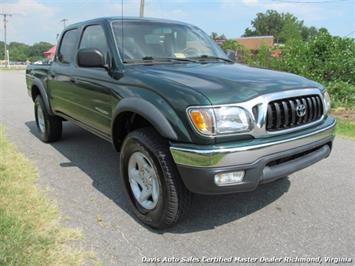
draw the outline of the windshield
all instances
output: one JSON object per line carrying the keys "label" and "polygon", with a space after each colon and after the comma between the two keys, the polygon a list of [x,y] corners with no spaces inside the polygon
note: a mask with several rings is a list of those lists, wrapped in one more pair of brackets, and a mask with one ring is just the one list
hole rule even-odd
{"label": "windshield", "polygon": [[124,30],[122,35],[122,21],[114,21],[112,24],[114,36],[121,56],[125,62],[141,60],[145,58],[156,59],[172,58],[181,59],[194,58],[203,56],[206,57],[216,57],[227,58],[221,48],[216,44],[201,30],[196,27],[187,25],[156,22],[123,21]]}

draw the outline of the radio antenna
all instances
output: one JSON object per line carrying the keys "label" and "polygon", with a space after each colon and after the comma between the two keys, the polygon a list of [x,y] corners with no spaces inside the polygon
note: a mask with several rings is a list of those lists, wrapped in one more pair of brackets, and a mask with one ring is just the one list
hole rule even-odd
{"label": "radio antenna", "polygon": [[121,0],[121,42],[122,58],[121,57],[122,61],[125,61],[124,56],[124,36],[123,21],[124,23],[123,14],[123,0]]}

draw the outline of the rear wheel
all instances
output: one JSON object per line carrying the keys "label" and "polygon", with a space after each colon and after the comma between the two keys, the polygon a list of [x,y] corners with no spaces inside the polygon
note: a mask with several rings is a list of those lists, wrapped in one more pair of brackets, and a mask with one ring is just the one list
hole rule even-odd
{"label": "rear wheel", "polygon": [[191,193],[187,190],[182,182],[172,158],[168,146],[168,142],[158,134],[152,128],[139,129],[128,134],[123,144],[120,157],[121,175],[123,178],[125,190],[135,214],[142,222],[152,227],[162,229],[174,225],[177,221],[181,219],[186,212],[191,202]]}
{"label": "rear wheel", "polygon": [[55,116],[51,116],[48,112],[44,104],[42,97],[38,95],[35,100],[34,110],[35,114],[36,124],[39,134],[40,139],[44,142],[52,142],[56,141],[60,139],[62,135],[62,121],[59,117]]}

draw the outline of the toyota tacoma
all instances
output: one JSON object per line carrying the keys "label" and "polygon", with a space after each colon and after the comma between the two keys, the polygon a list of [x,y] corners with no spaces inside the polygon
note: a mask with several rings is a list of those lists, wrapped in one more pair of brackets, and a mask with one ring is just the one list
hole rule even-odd
{"label": "toyota tacoma", "polygon": [[316,82],[293,74],[251,67],[235,63],[208,35],[195,26],[175,21],[156,19],[111,17],[96,19],[68,26],[60,36],[53,62],[47,65],[29,65],[26,71],[26,81],[29,94],[33,100],[35,117],[40,139],[45,142],[54,142],[62,137],[62,122],[70,121],[112,143],[114,148],[120,152],[120,177],[134,214],[144,223],[155,228],[171,227],[186,213],[193,193],[214,195],[250,191],[254,190],[258,185],[276,180],[316,163],[330,154],[334,137],[335,119],[329,115],[330,100],[326,89]]}

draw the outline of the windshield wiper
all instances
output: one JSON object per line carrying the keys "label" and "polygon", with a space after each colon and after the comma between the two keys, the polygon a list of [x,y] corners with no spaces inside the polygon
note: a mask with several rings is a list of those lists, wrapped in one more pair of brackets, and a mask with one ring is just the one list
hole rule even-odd
{"label": "windshield wiper", "polygon": [[176,61],[189,62],[196,62],[198,61],[191,59],[193,58],[180,58],[172,57],[168,57],[167,59]]}
{"label": "windshield wiper", "polygon": [[146,56],[140,59],[128,59],[123,61],[123,63],[133,64],[138,63],[149,63],[155,61],[157,61],[152,57],[150,56]]}
{"label": "windshield wiper", "polygon": [[168,62],[176,61],[179,62],[197,62],[197,61],[192,59],[186,58],[165,57],[158,57],[146,56],[140,59],[133,59],[125,60],[124,63],[151,63]]}
{"label": "windshield wiper", "polygon": [[195,57],[191,57],[188,59],[201,60],[221,60],[225,62],[234,63],[232,60],[226,58],[213,56],[205,55],[200,55],[202,56]]}
{"label": "windshield wiper", "polygon": [[190,62],[196,62],[196,60],[191,59],[187,58],[183,58],[169,57],[158,57],[146,56],[141,59],[144,61],[173,61]]}

